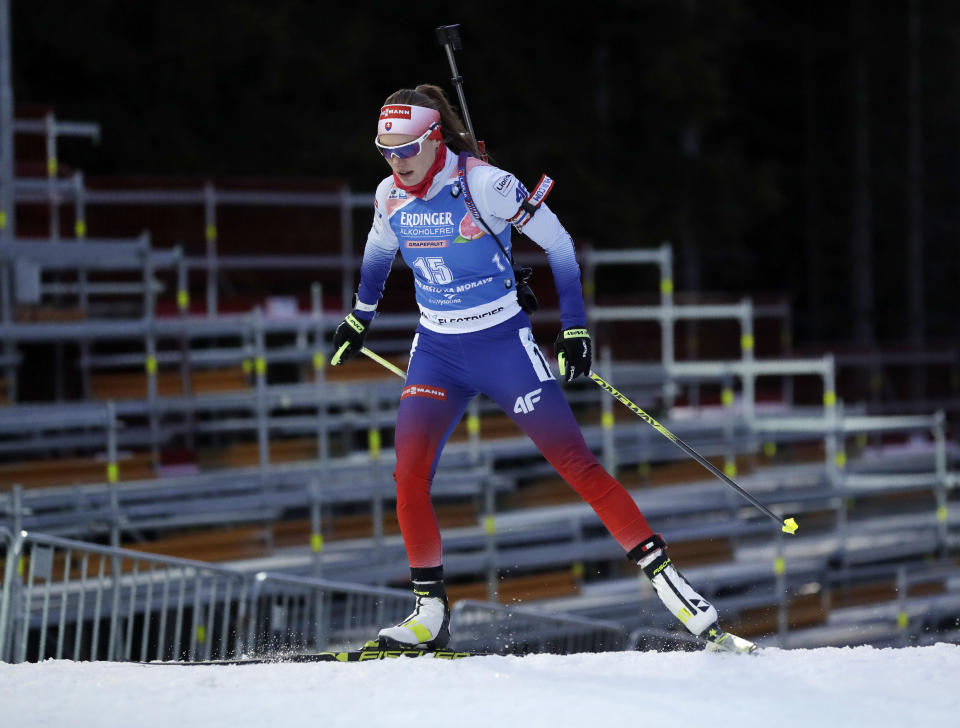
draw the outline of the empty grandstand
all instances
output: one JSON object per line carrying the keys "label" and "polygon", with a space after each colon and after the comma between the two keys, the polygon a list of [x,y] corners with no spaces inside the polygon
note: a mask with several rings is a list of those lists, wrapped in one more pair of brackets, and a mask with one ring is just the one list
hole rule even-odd
{"label": "empty grandstand", "polygon": [[[393,425],[403,382],[372,360],[329,368],[330,340],[354,290],[365,231],[353,221],[373,200],[341,183],[291,185],[262,180],[88,179],[57,152],[61,137],[99,138],[99,123],[17,114],[5,106],[0,247],[0,661],[58,658],[114,660],[187,659],[356,644],[408,609],[408,566],[394,510]],[[566,390],[589,444],[670,544],[672,557],[716,604],[731,630],[764,644],[783,646],[926,644],[960,637],[960,350],[797,354],[791,343],[793,312],[788,302],[675,291],[676,251],[668,241],[641,249],[579,248],[591,331],[597,344],[596,370],[781,518],[795,517],[801,528],[790,536],[654,429],[588,381]],[[442,457],[432,492],[443,533],[455,645],[506,652],[692,648],[589,507],[552,472],[532,444],[492,402],[475,400]],[[400,297],[385,302],[367,345],[402,369],[417,313]],[[645,289],[595,285],[610,267],[636,269]],[[323,232],[310,255],[299,253],[304,232],[289,221],[294,211]],[[267,233],[276,241],[270,254],[250,255],[242,239]],[[547,292],[536,322],[550,332],[560,318]],[[517,261],[542,268],[534,284],[547,286],[546,258],[526,252]]]}

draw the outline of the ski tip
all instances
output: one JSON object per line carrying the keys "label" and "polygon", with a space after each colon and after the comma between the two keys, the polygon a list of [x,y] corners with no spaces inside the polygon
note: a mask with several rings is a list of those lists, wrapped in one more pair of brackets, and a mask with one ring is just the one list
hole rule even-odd
{"label": "ski tip", "polygon": [[788,518],[784,520],[784,524],[781,530],[789,534],[793,534],[798,530],[798,525],[794,518]]}

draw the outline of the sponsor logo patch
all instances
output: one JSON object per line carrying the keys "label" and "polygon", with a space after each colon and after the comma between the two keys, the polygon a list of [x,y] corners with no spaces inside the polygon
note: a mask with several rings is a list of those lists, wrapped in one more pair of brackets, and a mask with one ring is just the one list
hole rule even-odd
{"label": "sponsor logo patch", "polygon": [[512,177],[510,174],[505,174],[497,180],[493,188],[503,196],[507,197],[509,192],[509,188]]}
{"label": "sponsor logo patch", "polygon": [[415,240],[408,240],[405,244],[407,248],[440,248],[447,247],[448,243],[446,240],[425,240],[421,241]]}
{"label": "sponsor logo patch", "polygon": [[522,183],[518,183],[516,189],[515,198],[516,196],[516,202],[519,203],[523,201],[527,196],[528,192]]}
{"label": "sponsor logo patch", "polygon": [[414,396],[424,397],[441,401],[446,399],[446,391],[440,388],[423,385],[409,385],[403,389],[401,399]]}
{"label": "sponsor logo patch", "polygon": [[409,105],[391,105],[383,107],[380,115],[380,119],[400,118],[401,119],[411,119],[413,113]]}
{"label": "sponsor logo patch", "polygon": [[533,411],[537,402],[541,400],[542,389],[538,388],[524,395],[517,397],[514,408],[514,413],[520,414],[521,413],[526,414]]}

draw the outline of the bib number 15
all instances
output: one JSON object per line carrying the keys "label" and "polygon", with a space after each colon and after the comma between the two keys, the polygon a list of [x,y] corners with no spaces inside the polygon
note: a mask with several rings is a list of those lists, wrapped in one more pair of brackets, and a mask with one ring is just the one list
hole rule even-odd
{"label": "bib number 15", "polygon": [[424,278],[430,282],[435,284],[442,285],[452,282],[453,278],[452,271],[445,265],[443,257],[419,257],[413,262],[413,267],[417,269]]}

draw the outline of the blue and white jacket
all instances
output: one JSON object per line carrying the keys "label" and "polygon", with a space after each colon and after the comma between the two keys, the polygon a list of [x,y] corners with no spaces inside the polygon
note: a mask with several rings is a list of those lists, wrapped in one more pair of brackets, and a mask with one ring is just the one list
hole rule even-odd
{"label": "blue and white jacket", "polygon": [[[519,313],[514,274],[509,261],[484,227],[477,223],[467,208],[457,180],[458,156],[447,148],[445,163],[422,200],[395,186],[393,175],[384,179],[376,190],[374,219],[365,246],[356,309],[361,316],[373,317],[397,250],[413,272],[422,327],[441,333],[465,333],[495,326]],[[546,251],[559,297],[563,328],[584,327],[586,322],[579,272],[572,239],[545,202],[523,228],[523,232]],[[515,216],[528,191],[512,174],[489,164],[475,163],[467,166],[467,183],[478,212],[509,254],[511,248],[509,219]]]}

